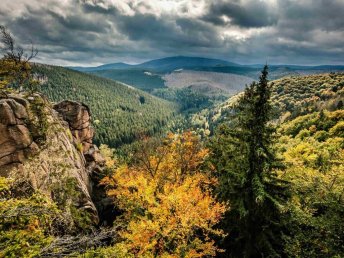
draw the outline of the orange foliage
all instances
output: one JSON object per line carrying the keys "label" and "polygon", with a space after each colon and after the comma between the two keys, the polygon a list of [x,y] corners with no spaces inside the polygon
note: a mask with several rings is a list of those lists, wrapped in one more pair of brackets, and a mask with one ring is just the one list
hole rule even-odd
{"label": "orange foliage", "polygon": [[143,149],[139,164],[133,166],[121,165],[111,177],[106,178],[101,182],[109,187],[108,195],[113,198],[117,206],[123,211],[123,215],[118,223],[122,222],[124,226],[119,233],[128,252],[140,257],[192,257],[215,256],[216,251],[221,251],[215,246],[211,236],[223,236],[223,232],[214,228],[221,218],[227,208],[225,204],[217,202],[211,193],[211,188],[217,181],[208,173],[204,172],[200,168],[208,154],[208,150],[201,147],[196,136],[191,133],[185,133],[181,135],[169,135],[162,146],[158,147],[155,152],[146,155],[147,151]]}

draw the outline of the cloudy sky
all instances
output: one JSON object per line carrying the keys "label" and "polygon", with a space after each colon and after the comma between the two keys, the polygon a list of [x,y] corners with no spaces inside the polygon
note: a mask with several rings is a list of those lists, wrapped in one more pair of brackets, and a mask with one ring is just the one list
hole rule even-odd
{"label": "cloudy sky", "polygon": [[263,63],[267,61],[272,64],[344,64],[344,0],[0,0],[0,24],[7,26],[19,43],[26,45],[32,41],[40,51],[36,61],[61,65],[81,65],[86,66],[117,62],[136,63],[155,58],[178,55],[214,57],[244,64]]}

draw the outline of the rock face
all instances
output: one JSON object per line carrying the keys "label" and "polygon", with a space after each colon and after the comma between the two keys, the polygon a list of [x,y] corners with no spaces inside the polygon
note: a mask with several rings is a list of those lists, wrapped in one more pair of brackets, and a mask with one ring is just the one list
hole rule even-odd
{"label": "rock face", "polygon": [[88,107],[84,104],[72,101],[66,100],[54,105],[54,109],[59,112],[62,116],[63,120],[67,121],[75,142],[77,144],[82,144],[82,150],[84,154],[89,150],[92,145],[92,140],[94,135],[94,131],[91,126],[90,119],[90,112]]}
{"label": "rock face", "polygon": [[0,169],[0,176],[6,176],[8,171],[13,167],[15,167],[22,163],[31,154],[37,152],[38,148],[37,144],[33,140],[30,132],[25,124],[29,119],[29,115],[27,111],[29,104],[25,99],[17,98],[10,98],[6,99],[0,99]]}
{"label": "rock face", "polygon": [[0,99],[0,176],[27,179],[33,187],[45,193],[53,199],[58,199],[63,195],[67,195],[66,205],[72,205],[80,211],[86,211],[94,223],[98,223],[99,217],[95,206],[91,198],[93,185],[91,178],[93,174],[101,173],[104,160],[96,146],[92,142],[94,131],[90,123],[90,112],[86,105],[70,101],[64,101],[57,104],[52,108],[50,103],[40,95],[36,94],[32,96],[14,95]]}

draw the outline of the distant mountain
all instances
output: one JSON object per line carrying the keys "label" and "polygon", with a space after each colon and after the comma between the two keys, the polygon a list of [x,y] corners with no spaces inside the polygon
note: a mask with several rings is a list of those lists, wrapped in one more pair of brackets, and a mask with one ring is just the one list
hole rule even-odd
{"label": "distant mountain", "polygon": [[117,63],[115,63],[100,65],[102,66],[92,67],[77,67],[79,66],[73,67],[66,67],[75,70],[84,72],[95,71],[101,70],[114,69],[124,69],[129,68],[133,65],[131,65],[121,62]]}
{"label": "distant mountain", "polygon": [[137,65],[137,67],[156,71],[165,72],[170,72],[179,69],[183,69],[191,67],[210,67],[233,66],[239,66],[241,65],[230,62],[222,60],[199,57],[173,56],[175,57],[170,57],[159,59],[153,60]]}
{"label": "distant mountain", "polygon": [[[252,78],[257,79],[264,64],[243,65],[223,60],[200,57],[176,56],[175,56],[151,60],[140,64],[134,65],[123,63],[116,63],[106,64],[95,67],[68,67],[79,71],[90,72],[108,70],[141,70],[163,74],[170,73],[176,70],[185,70],[206,71],[244,75]],[[309,74],[344,71],[344,65],[323,65],[311,66],[280,64],[278,65],[270,65],[270,79],[277,79],[289,75],[296,75]],[[106,72],[104,77],[110,78],[113,76],[109,76],[109,72]]]}
{"label": "distant mountain", "polygon": [[[189,87],[202,93],[207,92],[213,96],[217,91],[220,95],[224,92],[232,94],[232,90],[238,88],[242,89],[249,80],[258,80],[263,65],[258,64],[248,65],[243,65],[223,60],[200,57],[176,56],[163,58],[149,61],[140,64],[134,65],[123,63],[106,64],[98,67],[74,67],[71,69],[82,71],[118,81],[131,85],[136,88],[152,93],[157,89],[162,89],[172,86],[167,85],[173,80],[173,87],[177,86],[179,88]],[[305,66],[299,65],[287,65],[279,64],[279,65],[269,65],[269,75],[271,80],[275,80],[287,76],[299,76],[304,75],[344,71],[344,66],[336,65]],[[242,81],[238,76],[233,82],[234,75],[247,77]],[[219,74],[230,74],[228,77]],[[204,78],[207,74],[210,78]],[[222,80],[219,84],[217,80]],[[199,75],[201,79],[196,78]]]}
{"label": "distant mountain", "polygon": [[183,69],[191,67],[201,67],[236,66],[240,66],[239,64],[217,59],[198,57],[176,56],[172,57],[170,57],[148,61],[140,64],[134,65],[123,63],[119,63],[107,64],[95,67],[69,67],[69,68],[80,71],[87,71],[85,72],[113,69],[144,69],[153,71],[166,73],[167,72],[171,72],[177,69]]}

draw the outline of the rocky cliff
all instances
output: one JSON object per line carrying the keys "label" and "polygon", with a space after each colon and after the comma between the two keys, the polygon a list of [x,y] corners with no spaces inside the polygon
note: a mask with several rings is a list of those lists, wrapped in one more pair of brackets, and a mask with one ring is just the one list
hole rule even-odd
{"label": "rocky cliff", "polygon": [[92,142],[94,132],[90,122],[90,111],[86,105],[70,101],[64,101],[53,106],[42,96],[38,94],[31,95],[15,94],[0,98],[0,176],[10,177],[16,180],[26,180],[34,189],[45,193],[61,206],[67,212],[85,213],[92,223],[96,224],[99,220],[97,210],[92,200],[93,183],[91,179],[92,173],[99,173],[102,169],[104,161],[97,148]]}

